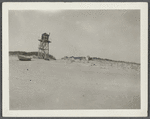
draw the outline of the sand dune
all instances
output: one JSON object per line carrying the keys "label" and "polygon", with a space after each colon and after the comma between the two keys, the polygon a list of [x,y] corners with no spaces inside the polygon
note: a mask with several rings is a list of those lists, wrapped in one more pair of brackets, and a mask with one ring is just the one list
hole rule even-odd
{"label": "sand dune", "polygon": [[38,59],[32,59],[32,61],[19,61],[17,57],[10,56],[9,62],[10,68],[9,67],[10,74],[9,78],[10,84],[10,110],[40,110],[63,109],[140,109],[140,65],[136,64],[119,63],[98,61],[82,62],[78,61],[76,62],[72,62],[65,60],[57,60],[49,61]]}

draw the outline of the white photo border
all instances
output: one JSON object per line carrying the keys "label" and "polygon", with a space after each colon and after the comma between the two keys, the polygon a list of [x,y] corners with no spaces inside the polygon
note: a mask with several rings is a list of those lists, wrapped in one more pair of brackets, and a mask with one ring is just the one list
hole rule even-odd
{"label": "white photo border", "polygon": [[[4,2],[2,5],[2,116],[5,117],[146,117],[148,114],[148,3],[144,2],[128,2],[124,3],[114,2],[82,2],[70,2],[66,3],[60,2],[23,2],[14,2],[16,3],[10,2]],[[81,10],[113,10],[140,10],[140,51],[141,75],[140,80],[141,78],[141,109],[120,109],[90,110],[9,110],[9,31],[8,27],[9,19],[9,10],[58,10],[56,9],[67,10],[76,10],[74,9]]]}

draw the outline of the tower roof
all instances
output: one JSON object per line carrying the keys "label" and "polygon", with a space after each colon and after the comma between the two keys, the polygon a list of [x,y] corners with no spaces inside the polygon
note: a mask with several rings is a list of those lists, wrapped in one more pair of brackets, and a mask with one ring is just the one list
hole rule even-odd
{"label": "tower roof", "polygon": [[41,34],[44,35],[49,36],[49,34],[45,33]]}

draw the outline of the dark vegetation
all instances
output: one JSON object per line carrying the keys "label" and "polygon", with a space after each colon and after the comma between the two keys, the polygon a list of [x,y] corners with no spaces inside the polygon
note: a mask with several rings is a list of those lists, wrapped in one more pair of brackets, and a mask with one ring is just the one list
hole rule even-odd
{"label": "dark vegetation", "polygon": [[[108,59],[96,57],[89,57],[89,62],[90,60],[93,61],[106,61],[110,62],[123,63],[134,64],[141,65],[139,63],[131,62],[123,61],[119,61]],[[76,60],[79,59],[77,60],[81,60],[85,59],[86,61],[86,57],[78,57],[70,56],[72,57],[70,57],[66,56],[61,59],[67,60],[65,59],[70,59],[74,58],[72,59]]]}
{"label": "dark vegetation", "polygon": [[[18,51],[11,51],[10,50],[9,55],[18,55],[31,56],[38,56],[38,52],[32,52]],[[53,55],[49,55],[49,58],[53,60],[57,60],[56,59]]]}

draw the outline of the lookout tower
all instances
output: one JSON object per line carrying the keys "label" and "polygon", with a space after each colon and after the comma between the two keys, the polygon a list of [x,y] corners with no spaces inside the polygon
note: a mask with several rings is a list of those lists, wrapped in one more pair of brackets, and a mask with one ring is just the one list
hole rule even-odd
{"label": "lookout tower", "polygon": [[41,37],[42,38],[38,40],[40,41],[39,47],[38,50],[39,48],[38,54],[38,58],[42,59],[49,60],[49,43],[51,43],[51,41],[49,41],[50,32],[49,34],[45,33],[43,33]]}

